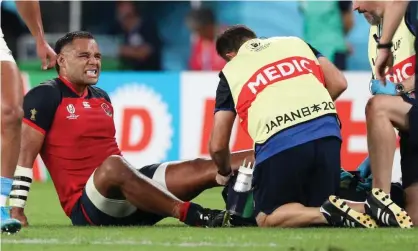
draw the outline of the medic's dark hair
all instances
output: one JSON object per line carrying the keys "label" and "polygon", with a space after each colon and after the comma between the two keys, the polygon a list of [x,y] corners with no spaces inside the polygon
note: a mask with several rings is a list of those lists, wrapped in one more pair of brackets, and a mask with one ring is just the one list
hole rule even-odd
{"label": "medic's dark hair", "polygon": [[243,25],[234,25],[229,28],[222,33],[216,40],[216,48],[218,55],[227,61],[230,61],[226,54],[232,52],[237,52],[242,45],[243,44],[250,39],[253,39],[257,37],[254,31]]}

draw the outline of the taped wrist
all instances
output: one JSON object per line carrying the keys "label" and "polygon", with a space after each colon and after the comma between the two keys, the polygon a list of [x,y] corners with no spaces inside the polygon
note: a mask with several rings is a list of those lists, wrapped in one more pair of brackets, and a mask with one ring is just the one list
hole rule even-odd
{"label": "taped wrist", "polygon": [[28,195],[33,178],[33,172],[32,168],[28,168],[20,166],[17,166],[14,177],[14,182],[13,180],[12,189],[9,198],[10,206],[23,208],[25,207],[28,196]]}

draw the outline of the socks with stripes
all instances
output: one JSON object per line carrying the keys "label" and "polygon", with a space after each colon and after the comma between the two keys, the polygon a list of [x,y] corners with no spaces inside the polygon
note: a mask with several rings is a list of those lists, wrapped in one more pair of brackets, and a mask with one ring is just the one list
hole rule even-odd
{"label": "socks with stripes", "polygon": [[1,186],[0,201],[0,207],[2,207],[6,206],[6,202],[8,197],[9,197],[12,187],[13,181],[13,179],[2,177],[0,177]]}

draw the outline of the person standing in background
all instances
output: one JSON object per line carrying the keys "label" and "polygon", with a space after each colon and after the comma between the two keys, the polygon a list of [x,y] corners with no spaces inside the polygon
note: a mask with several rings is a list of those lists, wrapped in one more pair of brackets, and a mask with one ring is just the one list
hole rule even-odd
{"label": "person standing in background", "polygon": [[220,32],[222,28],[217,23],[215,15],[211,9],[201,8],[200,9],[192,10],[188,15],[185,22],[193,34],[191,53],[189,61],[189,69],[195,71],[221,71],[225,64],[225,61],[217,54],[215,46],[215,40],[218,32]]}
{"label": "person standing in background", "polygon": [[346,70],[347,66],[347,58],[351,52],[351,48],[346,39],[354,24],[354,17],[351,8],[352,4],[351,1],[306,1],[302,0],[300,3],[300,9],[304,17],[303,32],[303,36],[306,41],[319,50],[324,56],[328,58],[341,70]]}
{"label": "person standing in background", "polygon": [[161,42],[156,24],[150,20],[140,15],[140,14],[134,2],[125,1],[121,1],[116,3],[117,18],[124,35],[124,41],[120,48],[119,54],[122,66],[122,69],[126,70],[147,71],[157,71],[161,70]]}
{"label": "person standing in background", "polygon": [[[30,183],[33,178],[31,170],[21,166],[17,165],[21,143],[21,128],[23,116],[22,101],[23,97],[22,82],[22,78],[15,60],[5,40],[1,28],[0,31],[0,62],[1,76],[0,80],[1,98],[1,170],[0,184],[1,182],[0,201],[0,213],[1,233],[7,233],[11,234],[20,231],[23,223],[10,217],[9,209],[6,205],[9,198],[9,205],[18,207],[24,204],[21,198],[26,198],[25,194],[30,190]],[[55,66],[56,62],[56,54],[49,45],[45,39],[44,31],[39,1],[16,1],[17,11],[29,30],[36,44],[36,50],[38,57],[41,61],[41,66],[44,71]],[[11,190],[18,187],[20,190],[15,193]],[[34,108],[30,113],[34,114],[37,112]],[[13,178],[18,182],[14,183]],[[7,22],[12,21],[4,19]]]}

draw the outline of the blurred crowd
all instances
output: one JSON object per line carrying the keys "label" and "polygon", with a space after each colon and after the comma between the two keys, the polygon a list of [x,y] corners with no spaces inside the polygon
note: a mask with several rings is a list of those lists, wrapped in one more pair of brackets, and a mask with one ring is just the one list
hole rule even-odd
{"label": "blurred crowd", "polygon": [[[117,46],[103,48],[111,61],[117,62],[117,70],[151,71],[170,70],[220,71],[226,63],[216,54],[215,43],[216,35],[233,23],[224,18],[221,22],[218,17],[220,13],[225,11],[221,5],[228,2],[202,2],[200,6],[196,7],[190,1],[176,2],[152,1],[148,2],[122,1],[90,2],[81,2],[80,11],[81,29],[90,31],[95,35],[99,34],[111,38],[119,38]],[[297,1],[297,11],[301,18],[301,35],[309,43],[330,59],[341,69],[347,69],[347,61],[353,51],[352,45],[348,42],[347,37],[355,24],[350,2],[328,1],[323,2],[311,1]],[[46,33],[57,34],[62,34],[68,31],[70,26],[70,2],[52,1],[48,2],[42,1],[41,5]],[[1,26],[6,39],[16,58],[23,58],[17,54],[19,48],[19,38],[28,32],[18,17],[12,1],[2,2],[1,19]],[[292,35],[282,31],[275,35]],[[285,10],[277,9],[278,13]],[[258,14],[256,8],[253,14]]]}

